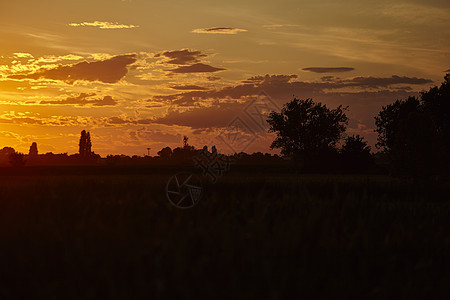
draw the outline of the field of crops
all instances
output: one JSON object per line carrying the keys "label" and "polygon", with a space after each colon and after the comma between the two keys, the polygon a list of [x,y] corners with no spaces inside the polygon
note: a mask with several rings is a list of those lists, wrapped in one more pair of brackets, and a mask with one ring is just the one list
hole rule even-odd
{"label": "field of crops", "polygon": [[17,170],[6,168],[0,170],[0,299],[17,299],[32,294],[34,299],[166,299],[170,297],[222,299],[247,298],[279,299],[346,296],[351,298],[374,299],[394,298],[399,299],[426,298],[442,299],[450,292],[450,215],[449,186],[405,181],[384,176],[304,175],[233,170],[213,184],[205,182],[205,194],[200,203],[191,209],[182,210],[170,205],[163,189],[176,168],[97,167],[37,168]]}

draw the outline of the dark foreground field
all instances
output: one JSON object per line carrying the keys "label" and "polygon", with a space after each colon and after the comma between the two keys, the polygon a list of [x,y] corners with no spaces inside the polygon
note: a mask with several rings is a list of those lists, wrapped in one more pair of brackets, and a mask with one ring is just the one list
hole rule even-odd
{"label": "dark foreground field", "polygon": [[165,183],[176,169],[74,167],[70,168],[26,168],[22,170],[0,169],[0,299],[46,299],[166,299],[170,297],[222,299],[290,299],[295,296],[305,299],[320,297],[374,299],[410,299],[414,298],[443,299],[450,294],[450,203],[447,199],[450,188],[444,185],[436,186],[401,181],[381,176],[361,176],[270,174],[232,171],[214,184],[207,185],[206,195],[196,208],[181,210],[171,206],[164,196]]}

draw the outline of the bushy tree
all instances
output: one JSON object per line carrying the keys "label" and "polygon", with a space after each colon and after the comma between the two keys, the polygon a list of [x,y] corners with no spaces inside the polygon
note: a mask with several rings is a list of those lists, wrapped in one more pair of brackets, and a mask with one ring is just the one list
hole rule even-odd
{"label": "bushy tree", "polygon": [[355,173],[367,172],[373,164],[373,158],[371,154],[371,149],[361,136],[357,135],[353,135],[346,138],[343,145],[341,149],[341,154],[343,166],[343,170],[348,172]]}
{"label": "bushy tree", "polygon": [[25,163],[24,154],[14,152],[16,153],[13,153],[9,154],[9,160],[10,164],[14,167],[21,167],[25,165]]}
{"label": "bushy tree", "polygon": [[345,113],[346,108],[339,106],[334,109],[330,109],[324,104],[315,102],[311,99],[301,100],[294,98],[293,100],[285,104],[280,113],[274,112],[270,113],[267,121],[270,125],[269,132],[276,132],[276,139],[271,143],[271,148],[280,148],[283,155],[292,157],[304,166],[310,165],[310,167],[318,169],[329,166],[335,161],[337,153],[335,146],[340,139],[348,124],[348,119]]}
{"label": "bushy tree", "polygon": [[172,155],[172,149],[170,147],[166,147],[157,152],[157,154],[160,158],[165,159],[167,159],[171,157]]}
{"label": "bushy tree", "polygon": [[448,154],[450,150],[450,108],[449,75],[447,74],[444,81],[440,87],[434,87],[426,92],[422,92],[419,98],[411,97],[405,100],[398,100],[391,104],[383,107],[375,119],[378,136],[377,146],[389,156],[393,172],[399,175],[405,175],[420,178],[427,178],[435,175],[446,174],[449,170],[449,161]]}

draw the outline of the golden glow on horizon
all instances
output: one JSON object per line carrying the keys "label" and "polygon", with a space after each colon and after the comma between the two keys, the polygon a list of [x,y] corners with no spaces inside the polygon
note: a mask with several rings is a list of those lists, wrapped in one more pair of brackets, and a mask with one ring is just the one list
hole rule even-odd
{"label": "golden glow on horizon", "polygon": [[[183,135],[188,135],[192,144],[198,147],[215,143],[215,138],[233,118],[243,113],[244,104],[264,91],[279,107],[294,95],[303,98],[311,97],[332,106],[349,105],[349,132],[363,134],[373,146],[375,139],[373,117],[383,105],[438,84],[450,67],[450,6],[443,1],[392,1],[388,3],[365,1],[258,1],[233,1],[212,4],[208,1],[197,0],[188,5],[184,1],[162,2],[106,0],[57,2],[49,0],[2,3],[0,11],[1,26],[0,31],[0,147],[9,146],[26,153],[32,141],[36,141],[41,152],[76,152],[79,132],[84,128],[93,134],[93,150],[102,155],[113,153],[144,154],[147,147],[179,146]],[[247,151],[269,151],[270,136],[258,132],[258,137]]]}

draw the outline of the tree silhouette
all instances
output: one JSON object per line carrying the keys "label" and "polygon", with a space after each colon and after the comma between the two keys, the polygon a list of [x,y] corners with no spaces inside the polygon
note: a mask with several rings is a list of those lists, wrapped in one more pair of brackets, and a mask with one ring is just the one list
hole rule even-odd
{"label": "tree silhouette", "polygon": [[38,154],[37,143],[35,142],[33,142],[30,147],[29,150],[29,156],[37,156]]}
{"label": "tree silhouette", "polygon": [[449,75],[447,74],[444,81],[440,87],[433,87],[427,92],[421,93],[420,98],[410,97],[405,100],[398,100],[391,104],[384,107],[374,119],[377,127],[378,139],[377,147],[383,150],[389,157],[392,167],[392,171],[396,174],[410,176],[418,178],[427,178],[434,175],[445,174],[449,171],[449,162],[448,153],[450,149],[450,108]]}
{"label": "tree silhouette", "polygon": [[85,131],[86,130],[82,130],[81,133],[79,143],[79,153],[80,157],[84,159],[92,156],[92,149],[91,151],[92,145],[90,135],[90,133]]}
{"label": "tree silhouette", "polygon": [[157,155],[161,157],[163,159],[167,159],[171,157],[172,155],[172,149],[170,147],[166,147],[157,152]]}
{"label": "tree silhouette", "polygon": [[1,149],[0,150],[0,156],[10,156],[8,155],[12,154],[16,152],[14,148],[10,147],[5,147]]}
{"label": "tree silhouette", "polygon": [[86,145],[86,131],[84,130],[82,130],[79,142],[79,153],[81,157],[85,157]]}
{"label": "tree silhouette", "polygon": [[91,138],[90,136],[90,132],[87,132],[86,137],[86,156],[90,156],[92,152],[91,148],[92,148]]}
{"label": "tree silhouette", "polygon": [[343,165],[343,169],[349,172],[356,173],[368,171],[371,166],[373,162],[373,158],[371,154],[371,149],[361,136],[357,135],[353,135],[347,137],[341,149],[341,153]]}
{"label": "tree silhouette", "polygon": [[13,153],[9,154],[9,160],[10,164],[14,167],[21,167],[25,165],[25,163],[24,154],[14,152],[16,153]]}
{"label": "tree silhouette", "polygon": [[281,149],[281,153],[286,156],[290,156],[304,164],[316,164],[325,156],[329,157],[334,156],[335,148],[336,143],[340,140],[342,133],[345,131],[348,119],[344,112],[347,109],[340,106],[334,109],[329,109],[326,105],[314,102],[312,99],[300,100],[295,98],[283,106],[281,113],[273,112],[270,113],[267,121],[270,125],[269,132],[275,132],[277,136],[271,145],[271,149],[276,148]]}

